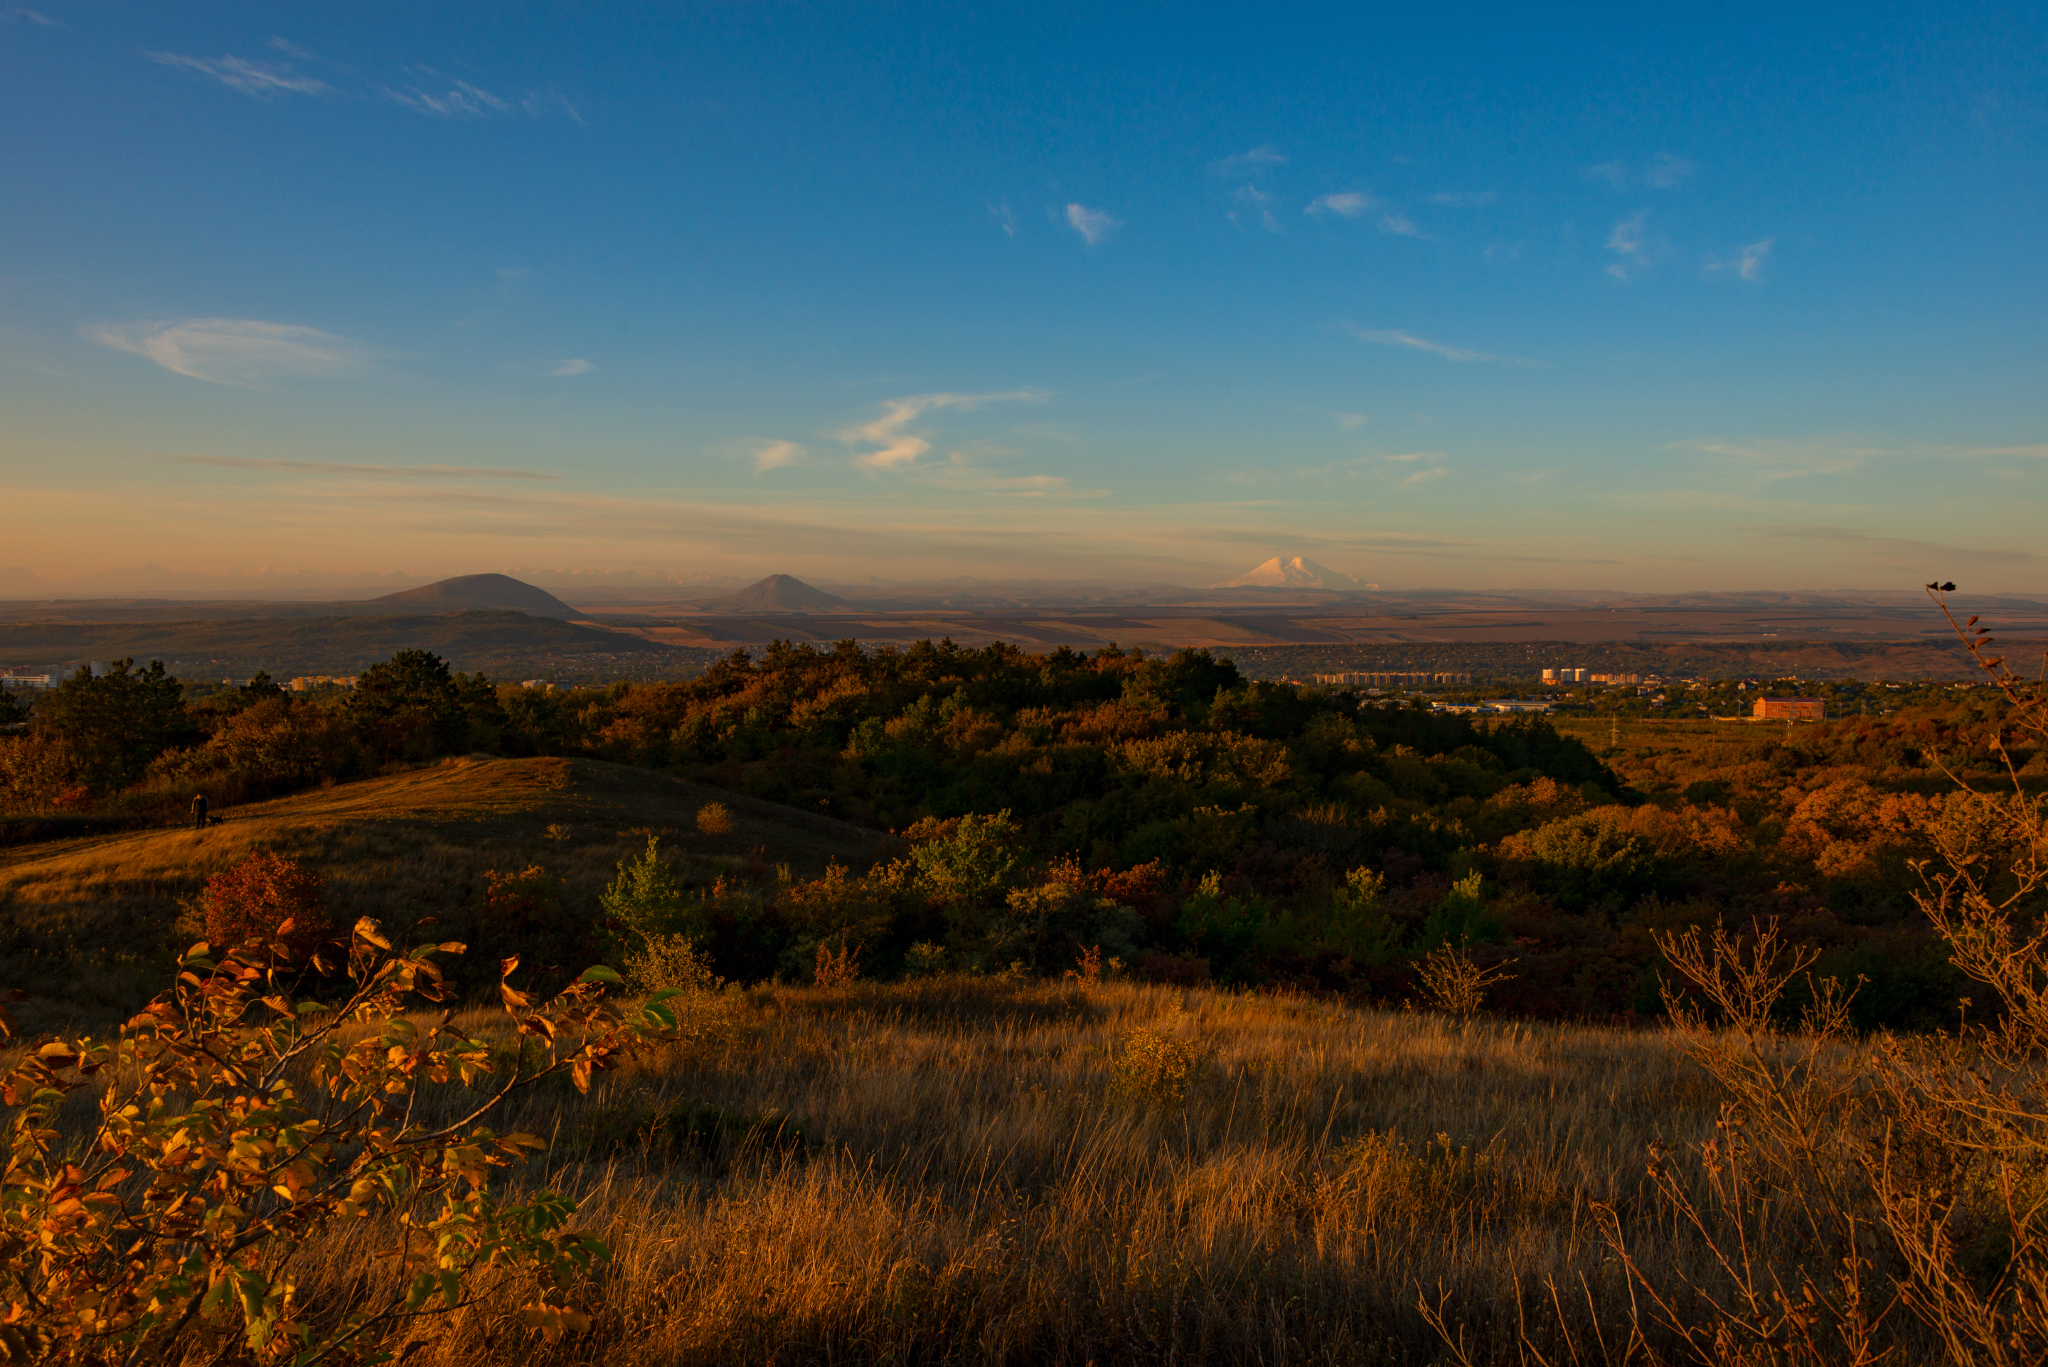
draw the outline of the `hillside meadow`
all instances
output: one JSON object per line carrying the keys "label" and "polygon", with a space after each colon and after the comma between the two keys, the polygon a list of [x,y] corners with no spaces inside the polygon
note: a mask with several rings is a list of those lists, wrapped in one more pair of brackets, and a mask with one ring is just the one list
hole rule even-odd
{"label": "hillside meadow", "polygon": [[[1618,1211],[1624,1233],[1687,1260],[1644,1180],[1646,1145],[1710,1136],[1716,1095],[1666,1035],[1365,1010],[1294,998],[1128,984],[942,976],[908,983],[770,987],[693,996],[685,1037],[600,1078],[586,1098],[561,1085],[521,1096],[495,1123],[545,1136],[552,1149],[511,1179],[571,1194],[579,1226],[608,1240],[611,1260],[577,1292],[593,1326],[552,1346],[523,1331],[511,1311],[522,1289],[502,1284],[486,1309],[426,1320],[406,1335],[410,1362],[687,1363],[772,1362],[1441,1362],[1447,1343],[1420,1308],[1441,1303],[1476,1361],[1513,1361],[1522,1335],[1563,1353],[1568,1340],[1599,1362],[1598,1335],[1626,1332],[1627,1292],[1600,1227],[1602,1206]],[[375,1222],[343,1224],[294,1255],[292,1273],[307,1304],[338,1306],[372,1293],[389,1233]],[[455,1114],[474,1093],[441,1088],[419,1118]],[[83,1094],[66,1108],[75,1125],[87,1114]],[[467,1024],[502,1031],[482,1012]]]}
{"label": "hillside meadow", "polygon": [[[124,830],[0,847],[0,984],[30,992],[16,1013],[34,1028],[106,1027],[134,1011],[160,988],[176,953],[205,934],[197,903],[207,879],[259,850],[278,852],[326,875],[330,916],[343,926],[367,914],[403,932],[433,917],[440,934],[473,943],[472,960],[495,972],[496,954],[527,953],[535,967],[601,958],[591,933],[598,893],[653,835],[680,878],[709,887],[722,877],[773,882],[778,868],[815,877],[832,861],[865,865],[876,857],[877,835],[823,816],[793,811],[649,771],[592,760],[452,758],[378,777],[230,808],[220,826]],[[514,873],[542,865],[562,892],[550,924],[494,925],[487,915],[489,874]],[[715,800],[733,813],[732,829],[714,836],[697,830],[696,813]]]}

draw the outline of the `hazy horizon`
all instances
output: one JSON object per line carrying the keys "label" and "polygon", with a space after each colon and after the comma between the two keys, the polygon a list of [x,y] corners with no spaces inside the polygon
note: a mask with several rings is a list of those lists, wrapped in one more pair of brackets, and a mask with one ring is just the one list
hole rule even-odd
{"label": "hazy horizon", "polygon": [[624,14],[401,7],[316,11],[40,1],[0,16],[0,103],[15,134],[0,151],[16,210],[0,221],[0,466],[7,500],[0,597],[130,592],[151,576],[195,593],[282,582],[411,583],[526,564],[569,573],[919,581],[955,577],[1213,585],[1275,555],[1301,554],[1387,590],[1901,592],[1938,575],[1977,593],[2048,591],[2042,254],[2048,17],[2025,9],[1724,6],[1698,12],[1234,14],[1143,9],[738,7]]}

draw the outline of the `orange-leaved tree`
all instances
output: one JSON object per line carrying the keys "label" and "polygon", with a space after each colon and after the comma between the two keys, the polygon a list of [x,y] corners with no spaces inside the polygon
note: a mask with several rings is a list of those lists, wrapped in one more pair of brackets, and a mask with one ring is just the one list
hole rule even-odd
{"label": "orange-leaved tree", "polygon": [[325,907],[326,878],[320,872],[274,852],[260,851],[208,879],[202,897],[208,943],[229,948],[254,940],[267,941],[278,936],[283,925],[291,923],[291,943],[300,954],[307,953],[329,936]]}

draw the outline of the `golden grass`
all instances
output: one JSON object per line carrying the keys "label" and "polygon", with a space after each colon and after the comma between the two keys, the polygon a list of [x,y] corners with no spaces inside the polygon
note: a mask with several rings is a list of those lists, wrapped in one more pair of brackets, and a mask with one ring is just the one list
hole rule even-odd
{"label": "golden grass", "polygon": [[[420,1325],[420,1363],[1014,1362],[1435,1362],[1444,1346],[1416,1309],[1419,1297],[1444,1298],[1476,1361],[1515,1361],[1519,1294],[1537,1342],[1562,1343],[1544,1283],[1553,1283],[1583,1360],[1599,1361],[1586,1307],[1590,1295],[1611,1328],[1626,1294],[1589,1205],[1614,1203],[1631,1231],[1684,1257],[1652,1215],[1643,1179],[1648,1142],[1688,1143],[1711,1132],[1714,1095],[1666,1035],[1359,1011],[1299,1000],[1142,986],[941,978],[911,984],[761,989],[729,997],[727,1029],[603,1077],[587,1099],[559,1087],[520,1100],[497,1124],[555,1137],[545,1168],[521,1175],[579,1196],[582,1223],[609,1239],[616,1258],[586,1293],[595,1328],[550,1347],[513,1326],[509,1285],[498,1308]],[[371,1253],[389,1232],[359,1225],[307,1250],[298,1284],[314,1305],[337,1306],[381,1272]],[[1117,1062],[1136,1033],[1188,1045],[1206,1059],[1180,1104],[1116,1087]],[[692,1143],[668,1142],[633,1120],[688,1106],[714,1108],[726,1123]]]}
{"label": "golden grass", "polygon": [[[27,1030],[104,1027],[143,1002],[166,982],[170,955],[202,935],[193,907],[206,878],[258,850],[275,850],[327,872],[331,917],[342,926],[365,914],[401,927],[423,916],[472,911],[484,901],[484,872],[540,864],[561,881],[572,904],[592,907],[619,860],[639,854],[651,832],[673,851],[687,883],[707,883],[759,851],[763,861],[815,876],[832,858],[862,868],[876,856],[872,837],[855,826],[643,770],[598,761],[543,758],[458,760],[227,810],[221,826],[123,832],[0,849],[0,989],[27,988],[33,1000],[19,1013]],[[714,798],[732,811],[732,829],[715,835],[699,833],[695,814]]]}

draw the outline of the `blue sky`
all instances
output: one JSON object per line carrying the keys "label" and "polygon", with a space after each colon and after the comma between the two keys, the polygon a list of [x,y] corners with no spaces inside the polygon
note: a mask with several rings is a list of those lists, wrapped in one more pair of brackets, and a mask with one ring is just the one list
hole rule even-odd
{"label": "blue sky", "polygon": [[2043,232],[2047,22],[2039,9],[1954,6],[1397,9],[722,4],[604,17],[576,7],[130,5],[40,0],[1,19],[0,468],[9,504],[0,591],[74,587],[142,562],[197,576],[272,571],[452,573],[514,566],[865,578],[970,574],[1211,582],[1276,553],[1299,553],[1389,587],[1908,588],[1937,573],[1980,589],[2048,591]]}

